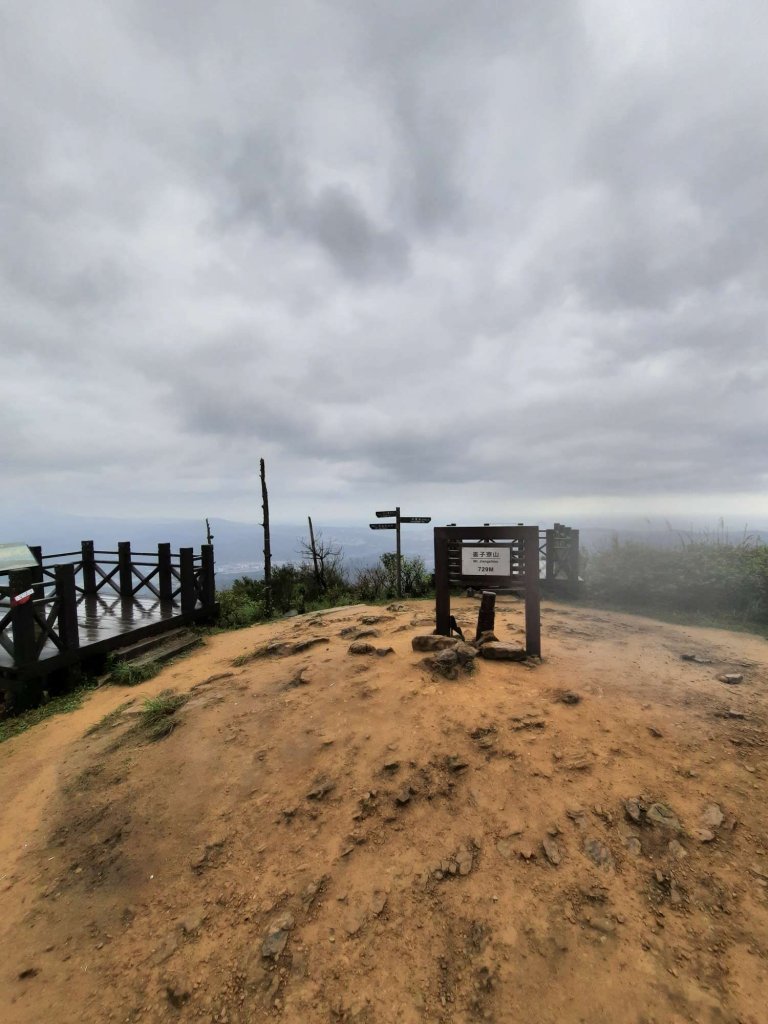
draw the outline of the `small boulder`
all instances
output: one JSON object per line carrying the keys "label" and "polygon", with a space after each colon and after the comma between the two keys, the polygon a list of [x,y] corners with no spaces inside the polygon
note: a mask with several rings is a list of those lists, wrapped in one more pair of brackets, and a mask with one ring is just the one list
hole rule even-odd
{"label": "small boulder", "polygon": [[719,681],[729,685],[736,685],[742,683],[744,678],[743,674],[735,673],[728,673],[718,677]]}
{"label": "small boulder", "polygon": [[488,641],[480,646],[480,655],[484,658],[490,660],[497,660],[521,662],[526,660],[527,655],[525,650],[508,643],[493,641]]}
{"label": "small boulder", "polygon": [[459,662],[463,666],[474,660],[478,654],[478,650],[471,645],[463,641],[459,641],[456,645],[454,649]]}
{"label": "small boulder", "polygon": [[412,638],[412,650],[419,652],[435,652],[456,647],[460,641],[457,638],[449,637],[439,634],[431,634],[417,636]]}
{"label": "small boulder", "polygon": [[675,814],[669,806],[662,803],[653,803],[647,808],[646,815],[647,821],[653,825],[675,831],[679,831],[681,827],[679,820]]}
{"label": "small boulder", "polygon": [[276,959],[283,953],[288,940],[289,934],[295,924],[295,920],[291,912],[285,912],[272,920],[269,925],[262,944],[262,959]]}
{"label": "small boulder", "polygon": [[356,641],[351,644],[348,649],[348,653],[354,655],[375,655],[377,651],[376,647],[370,643],[362,641]]}

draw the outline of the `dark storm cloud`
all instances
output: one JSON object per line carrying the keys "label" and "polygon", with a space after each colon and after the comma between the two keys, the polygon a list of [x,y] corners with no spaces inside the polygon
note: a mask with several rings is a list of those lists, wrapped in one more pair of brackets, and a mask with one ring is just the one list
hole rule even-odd
{"label": "dark storm cloud", "polygon": [[762,65],[768,10],[760,3],[570,0],[495,2],[296,0],[281,5],[75,1],[66,6],[50,1],[5,9],[1,46],[9,86],[0,97],[5,149],[0,184],[0,429],[14,440],[3,460],[6,503],[21,493],[43,502],[71,492],[75,511],[252,514],[244,499],[260,454],[268,457],[283,519],[312,507],[353,519],[382,488],[454,506],[467,493],[506,510],[511,499],[580,501],[582,510],[619,496],[638,509],[664,495],[682,511],[738,498],[753,512],[767,481],[761,442],[768,427],[768,187],[768,91]]}

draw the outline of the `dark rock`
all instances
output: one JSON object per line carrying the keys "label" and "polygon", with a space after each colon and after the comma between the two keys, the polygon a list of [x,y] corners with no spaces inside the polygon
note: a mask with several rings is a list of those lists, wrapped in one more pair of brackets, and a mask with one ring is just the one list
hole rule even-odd
{"label": "dark rock", "polygon": [[584,851],[591,860],[599,867],[610,868],[614,868],[614,858],[609,848],[595,838],[588,838],[584,844]]}
{"label": "dark rock", "polygon": [[352,643],[348,649],[348,654],[359,655],[374,655],[377,653],[377,649],[373,644],[361,641],[357,641]]}
{"label": "dark rock", "polygon": [[389,647],[387,648],[377,648],[375,654],[380,657],[384,657],[394,652],[394,648]]}
{"label": "dark rock", "polygon": [[307,799],[320,800],[335,788],[335,783],[329,780],[318,780],[315,784],[312,790],[307,793]]}
{"label": "dark rock", "polygon": [[719,681],[729,685],[733,685],[740,684],[744,678],[743,674],[733,673],[725,674],[718,677]]}
{"label": "dark rock", "polygon": [[409,803],[413,792],[411,786],[405,786],[394,797],[396,805],[403,806]]}
{"label": "dark rock", "polygon": [[168,982],[166,986],[166,994],[169,1001],[174,1008],[180,1008],[189,1001],[192,995],[192,985],[188,980],[177,978]]}
{"label": "dark rock", "polygon": [[480,653],[483,658],[490,660],[514,661],[518,662],[525,661],[527,657],[526,651],[522,648],[517,647],[511,644],[494,641],[488,641],[481,644],[480,649]]}
{"label": "dark rock", "polygon": [[25,980],[30,979],[35,977],[39,974],[39,970],[37,967],[29,966],[19,972],[17,976],[19,980]]}
{"label": "dark rock", "polygon": [[559,702],[569,706],[573,706],[579,704],[581,700],[581,696],[573,691],[566,690],[561,693],[558,698]]}
{"label": "dark rock", "polygon": [[688,661],[698,664],[703,665],[707,665],[712,664],[712,660],[703,658],[696,654],[691,653],[681,654],[681,660]]}
{"label": "dark rock", "polygon": [[463,666],[472,661],[477,657],[478,652],[476,648],[466,642],[460,641],[454,649],[459,663]]}
{"label": "dark rock", "polygon": [[446,759],[446,766],[450,771],[458,773],[465,770],[468,766],[468,762],[458,755],[449,755]]}
{"label": "dark rock", "polygon": [[681,826],[678,818],[669,806],[662,803],[653,803],[647,809],[646,814],[646,818],[648,822],[659,827],[676,831],[680,830]]}
{"label": "dark rock", "polygon": [[391,761],[383,764],[383,771],[384,771],[390,774],[393,774],[399,770],[400,766],[400,761]]}
{"label": "dark rock", "polygon": [[263,959],[276,959],[283,953],[288,940],[289,934],[295,924],[295,920],[291,912],[284,912],[272,920],[269,925],[262,946],[261,954]]}
{"label": "dark rock", "polygon": [[648,733],[655,738],[663,738],[663,733],[657,728],[653,726],[648,726]]}
{"label": "dark rock", "polygon": [[419,652],[435,652],[455,648],[460,642],[457,638],[453,638],[438,634],[416,636],[412,638],[412,650]]}

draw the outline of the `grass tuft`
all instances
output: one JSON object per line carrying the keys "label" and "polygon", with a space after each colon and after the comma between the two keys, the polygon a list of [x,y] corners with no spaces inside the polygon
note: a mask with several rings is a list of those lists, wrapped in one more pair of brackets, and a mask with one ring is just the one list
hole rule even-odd
{"label": "grass tuft", "polygon": [[154,697],[145,698],[136,728],[152,742],[164,738],[172,732],[177,723],[175,718],[176,712],[188,701],[188,695],[177,694],[170,690],[164,690]]}
{"label": "grass tuft", "polygon": [[108,682],[116,685],[135,686],[147,681],[157,675],[162,667],[158,661],[149,661],[138,664],[118,660],[112,667]]}

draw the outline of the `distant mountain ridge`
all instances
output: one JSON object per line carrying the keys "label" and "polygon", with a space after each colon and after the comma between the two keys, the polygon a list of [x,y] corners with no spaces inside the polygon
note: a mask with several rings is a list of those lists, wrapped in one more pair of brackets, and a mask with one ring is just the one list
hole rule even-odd
{"label": "distant mountain ridge", "polygon": [[[45,554],[77,550],[83,539],[94,540],[97,549],[114,549],[118,541],[130,541],[135,551],[153,550],[159,542],[170,542],[173,548],[192,546],[197,548],[206,541],[204,520],[174,519],[131,519],[79,516],[64,514],[56,516],[34,514],[0,517],[0,542],[20,541],[27,544],[40,544]],[[260,575],[263,570],[263,533],[260,524],[213,518],[210,522],[214,540],[217,570],[221,585],[240,575]],[[337,526],[314,522],[315,529],[325,540],[342,547],[345,563],[350,570],[375,563],[383,552],[394,550],[394,531],[370,531],[368,524]],[[619,523],[615,526],[581,524],[563,517],[564,521],[580,528],[582,546],[593,551],[607,546],[614,538],[650,543],[658,547],[674,547],[689,531],[660,526]],[[301,542],[308,539],[307,524],[275,524],[271,528],[272,557],[276,564],[300,561]],[[402,529],[402,546],[404,555],[422,557],[429,569],[433,564],[433,542],[432,525],[409,525]],[[748,530],[751,536],[768,541],[768,526]],[[726,536],[735,543],[742,539],[742,531],[731,530]],[[541,522],[542,528],[552,525]]]}

